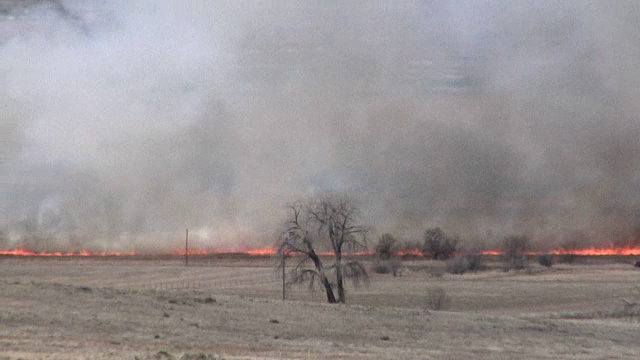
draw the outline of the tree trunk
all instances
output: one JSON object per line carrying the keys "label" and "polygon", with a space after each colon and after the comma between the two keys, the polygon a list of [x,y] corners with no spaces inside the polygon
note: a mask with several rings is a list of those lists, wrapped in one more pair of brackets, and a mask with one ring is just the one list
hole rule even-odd
{"label": "tree trunk", "polygon": [[325,273],[322,263],[320,259],[313,249],[310,251],[309,256],[313,262],[319,274],[322,285],[324,286],[327,297],[328,302],[333,304],[338,302],[335,297],[332,287]]}
{"label": "tree trunk", "polygon": [[343,280],[343,270],[341,260],[341,254],[339,251],[335,253],[336,259],[336,270],[338,297],[338,301],[342,303],[345,303],[344,281]]}
{"label": "tree trunk", "polygon": [[321,280],[325,288],[325,289],[327,296],[328,303],[334,304],[338,302],[335,297],[333,290],[330,283],[327,278],[324,274],[321,274]]}

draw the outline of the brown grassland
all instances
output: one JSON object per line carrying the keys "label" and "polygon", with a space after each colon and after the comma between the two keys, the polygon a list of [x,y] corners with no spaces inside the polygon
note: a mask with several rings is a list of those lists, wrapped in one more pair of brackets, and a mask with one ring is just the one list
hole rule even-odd
{"label": "brown grassland", "polygon": [[[0,359],[394,359],[635,359],[640,353],[640,313],[622,301],[640,302],[640,269],[632,267],[632,258],[582,259],[574,264],[557,264],[548,270],[532,262],[528,270],[503,272],[498,262],[490,262],[487,271],[457,275],[443,273],[444,263],[425,261],[404,262],[405,269],[399,277],[372,273],[368,286],[349,288],[346,305],[325,305],[322,291],[310,292],[306,286],[292,288],[282,302],[280,281],[272,257],[202,256],[192,258],[188,269],[178,257],[67,258],[11,257],[0,258]],[[442,312],[430,309],[428,298],[435,288],[443,288],[451,302]]]}

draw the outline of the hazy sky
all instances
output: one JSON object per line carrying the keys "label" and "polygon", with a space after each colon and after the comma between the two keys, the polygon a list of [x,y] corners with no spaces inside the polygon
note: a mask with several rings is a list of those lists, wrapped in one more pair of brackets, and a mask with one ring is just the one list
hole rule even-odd
{"label": "hazy sky", "polygon": [[374,228],[373,239],[386,231],[406,240],[420,239],[426,227],[439,226],[464,238],[468,248],[476,242],[490,244],[509,234],[528,234],[539,244],[551,246],[570,240],[599,244],[631,241],[640,234],[640,5],[635,1],[301,1],[291,5],[261,1],[77,1],[63,1],[69,15],[50,5],[0,9],[0,247],[28,246],[37,250],[177,250],[188,227],[199,248],[237,248],[272,243],[279,224],[285,219],[285,203],[326,191],[347,192],[360,201],[364,222]]}

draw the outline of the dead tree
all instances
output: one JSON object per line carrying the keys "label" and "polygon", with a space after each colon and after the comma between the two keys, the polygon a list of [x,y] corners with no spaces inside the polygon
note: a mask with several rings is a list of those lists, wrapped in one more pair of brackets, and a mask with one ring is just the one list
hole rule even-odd
{"label": "dead tree", "polygon": [[397,240],[391,234],[385,233],[379,240],[375,248],[375,251],[379,258],[386,260],[391,258],[394,256],[394,252],[398,249]]}
{"label": "dead tree", "polygon": [[[282,234],[277,253],[281,260],[288,255],[295,255],[291,258],[297,261],[296,265],[290,270],[288,284],[302,283],[308,281],[312,289],[315,283],[319,282],[326,294],[328,303],[345,303],[345,295],[344,278],[351,279],[355,285],[359,285],[361,281],[367,281],[367,274],[363,265],[355,260],[345,261],[344,256],[354,251],[366,249],[366,237],[367,229],[358,223],[359,210],[348,197],[342,195],[326,194],[315,198],[304,204],[293,204],[288,206],[289,216]],[[333,260],[330,264],[324,264],[325,260],[318,255],[317,249],[328,250]],[[309,268],[310,263],[314,266]]]}
{"label": "dead tree", "polygon": [[503,249],[504,270],[507,271],[511,269],[523,269],[527,267],[526,253],[530,242],[528,236],[509,236],[504,238],[503,243]]}
{"label": "dead tree", "polygon": [[431,256],[435,260],[446,260],[453,256],[456,250],[458,240],[447,235],[438,227],[429,229],[425,230],[424,238],[423,253],[427,256]]}

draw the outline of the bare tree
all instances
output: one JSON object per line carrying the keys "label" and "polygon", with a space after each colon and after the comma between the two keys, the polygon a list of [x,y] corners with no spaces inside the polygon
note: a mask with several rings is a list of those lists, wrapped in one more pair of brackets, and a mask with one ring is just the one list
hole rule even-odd
{"label": "bare tree", "polygon": [[438,227],[425,230],[424,241],[423,252],[426,256],[430,255],[435,260],[444,260],[448,259],[454,255],[458,242],[458,240],[447,235]]}
{"label": "bare tree", "polygon": [[391,234],[385,232],[379,240],[375,248],[376,253],[380,259],[389,259],[393,256],[395,251],[397,251],[398,246],[397,241]]}
{"label": "bare tree", "polygon": [[524,269],[527,265],[526,254],[529,244],[529,238],[525,236],[509,236],[503,239],[503,253],[505,270],[516,269]]}
{"label": "bare tree", "polygon": [[[300,255],[299,260],[290,272],[288,284],[293,284],[309,281],[311,288],[318,280],[325,291],[328,303],[345,303],[344,279],[349,277],[357,286],[362,280],[367,281],[367,274],[363,265],[355,260],[344,261],[344,255],[354,251],[366,249],[366,237],[367,229],[359,223],[359,209],[353,205],[353,201],[344,195],[326,194],[317,197],[304,204],[292,204],[288,206],[289,214],[278,248],[277,255],[282,259],[288,255]],[[317,249],[328,249],[332,255],[333,261],[330,265],[325,265],[322,258],[318,255]],[[313,264],[312,268],[308,267],[309,263]]]}

